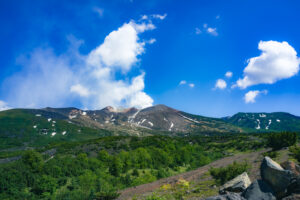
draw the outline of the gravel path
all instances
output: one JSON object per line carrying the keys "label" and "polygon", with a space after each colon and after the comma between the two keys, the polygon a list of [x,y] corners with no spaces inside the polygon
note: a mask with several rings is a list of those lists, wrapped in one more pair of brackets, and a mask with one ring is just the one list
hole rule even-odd
{"label": "gravel path", "polygon": [[128,188],[120,191],[121,194],[118,199],[121,200],[129,200],[135,195],[139,196],[144,194],[153,192],[160,187],[165,184],[169,184],[176,183],[180,178],[184,179],[188,181],[199,181],[200,177],[205,173],[212,167],[223,167],[228,165],[234,162],[234,161],[238,162],[242,162],[245,160],[252,165],[249,175],[251,180],[256,179],[260,177],[259,173],[259,169],[262,158],[262,153],[267,151],[266,149],[255,152],[239,154],[232,156],[223,158],[215,161],[209,164],[194,170],[173,176],[166,178],[161,179],[151,183],[141,185],[134,187]]}

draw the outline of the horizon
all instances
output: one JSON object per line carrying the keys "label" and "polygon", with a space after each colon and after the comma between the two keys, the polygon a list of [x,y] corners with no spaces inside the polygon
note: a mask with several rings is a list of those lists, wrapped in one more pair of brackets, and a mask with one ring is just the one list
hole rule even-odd
{"label": "horizon", "polygon": [[[7,110],[20,109],[34,109],[41,110],[49,108],[52,109],[59,109],[72,108],[84,111],[97,111],[105,109],[110,107],[114,109],[114,110],[120,110],[120,111],[134,108],[138,110],[141,110],[146,109],[151,107],[160,106],[165,106],[172,109],[179,111],[188,113],[188,112],[163,104],[156,104],[148,107],[137,109],[139,108],[133,107],[118,107],[118,108],[111,106],[106,106],[102,108],[98,109],[83,109],[75,107],[51,107],[33,108],[9,108],[4,110],[0,110],[0,112]],[[190,113],[188,114],[196,115],[204,117],[220,119],[233,116],[240,113],[261,114],[266,114],[281,113],[285,113],[293,115],[296,117],[300,117],[300,116],[294,114],[289,112],[281,111],[276,111],[272,112],[237,112],[232,115],[223,116],[217,117],[207,115],[203,115],[194,113]],[[117,112],[119,111],[115,111]]]}
{"label": "horizon", "polygon": [[162,104],[172,108],[197,115],[220,118],[233,115],[239,112],[267,113],[274,112],[286,112],[300,117],[300,108],[297,104],[300,100],[299,75],[300,28],[295,24],[300,18],[300,2],[265,1],[234,1],[226,2],[218,0],[210,1],[191,1],[187,3],[182,0],[174,2],[167,0],[162,1],[118,0],[113,2],[109,1],[51,1],[35,2],[34,8],[26,1],[0,2],[0,24],[3,30],[0,34],[2,40],[0,60],[0,111],[12,108],[74,107],[85,110],[102,109],[107,106],[128,108],[133,107],[142,108]]}

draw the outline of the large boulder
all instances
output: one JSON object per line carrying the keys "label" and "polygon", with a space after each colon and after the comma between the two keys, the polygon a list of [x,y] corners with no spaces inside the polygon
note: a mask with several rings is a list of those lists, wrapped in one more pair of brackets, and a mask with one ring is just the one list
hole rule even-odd
{"label": "large boulder", "polygon": [[245,172],[240,175],[229,181],[222,186],[220,188],[220,194],[224,194],[227,192],[225,191],[232,192],[243,192],[251,183],[251,181],[247,173]]}
{"label": "large boulder", "polygon": [[284,170],[281,166],[270,158],[269,157],[265,157],[261,165],[261,176],[263,180],[264,181],[270,185],[273,190],[276,194],[277,197],[282,197],[286,194],[287,190],[287,188],[291,182],[294,177],[293,173],[292,172],[288,170]]}
{"label": "large boulder", "polygon": [[216,196],[206,198],[205,200],[247,200],[240,195],[241,194],[235,193],[229,193],[227,194]]}
{"label": "large boulder", "polygon": [[290,161],[286,161],[282,163],[281,162],[281,166],[286,170],[289,170],[294,173],[295,176],[299,176],[300,174],[300,166],[295,163],[296,162]]}
{"label": "large boulder", "polygon": [[242,195],[245,199],[250,200],[276,200],[276,197],[275,197],[271,188],[268,184],[261,180],[255,180],[246,190]]}

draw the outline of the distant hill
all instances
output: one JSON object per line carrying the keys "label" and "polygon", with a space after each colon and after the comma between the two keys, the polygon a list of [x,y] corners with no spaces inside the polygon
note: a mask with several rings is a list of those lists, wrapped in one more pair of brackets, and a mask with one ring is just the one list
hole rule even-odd
{"label": "distant hill", "polygon": [[273,113],[238,113],[234,115],[231,117],[223,118],[224,120],[225,121],[232,124],[245,129],[247,131],[267,132],[272,131],[300,131],[300,117],[292,115],[292,114],[281,112],[275,112]]}

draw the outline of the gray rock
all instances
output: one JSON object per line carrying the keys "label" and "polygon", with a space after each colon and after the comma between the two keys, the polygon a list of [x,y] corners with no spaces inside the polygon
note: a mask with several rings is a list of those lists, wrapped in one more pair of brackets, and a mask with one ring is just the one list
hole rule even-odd
{"label": "gray rock", "polygon": [[292,194],[282,199],[283,200],[300,200],[300,194]]}
{"label": "gray rock", "polygon": [[245,200],[245,198],[243,198],[240,194],[236,193],[230,193],[226,194],[217,196],[211,197],[206,198],[205,200]]}
{"label": "gray rock", "polygon": [[263,180],[264,181],[270,185],[273,190],[276,194],[277,197],[281,197],[285,195],[287,191],[287,188],[291,182],[294,176],[292,172],[288,170],[284,170],[281,166],[270,158],[269,157],[265,157],[261,165],[261,176]]}
{"label": "gray rock", "polygon": [[290,161],[286,161],[282,163],[281,162],[281,166],[286,170],[289,170],[293,172],[295,176],[295,177],[300,175],[300,166],[295,163],[296,162]]}
{"label": "gray rock", "polygon": [[276,197],[275,197],[271,188],[269,185],[261,180],[256,180],[250,185],[242,195],[245,199],[250,200],[276,200]]}
{"label": "gray rock", "polygon": [[229,181],[222,186],[220,188],[220,194],[224,194],[227,192],[225,191],[232,192],[241,192],[245,191],[247,187],[251,184],[251,181],[247,173],[245,172],[240,175]]}
{"label": "gray rock", "polygon": [[294,194],[292,193],[300,194],[300,177],[298,177],[292,180],[290,185],[288,186],[287,191],[287,195]]}

